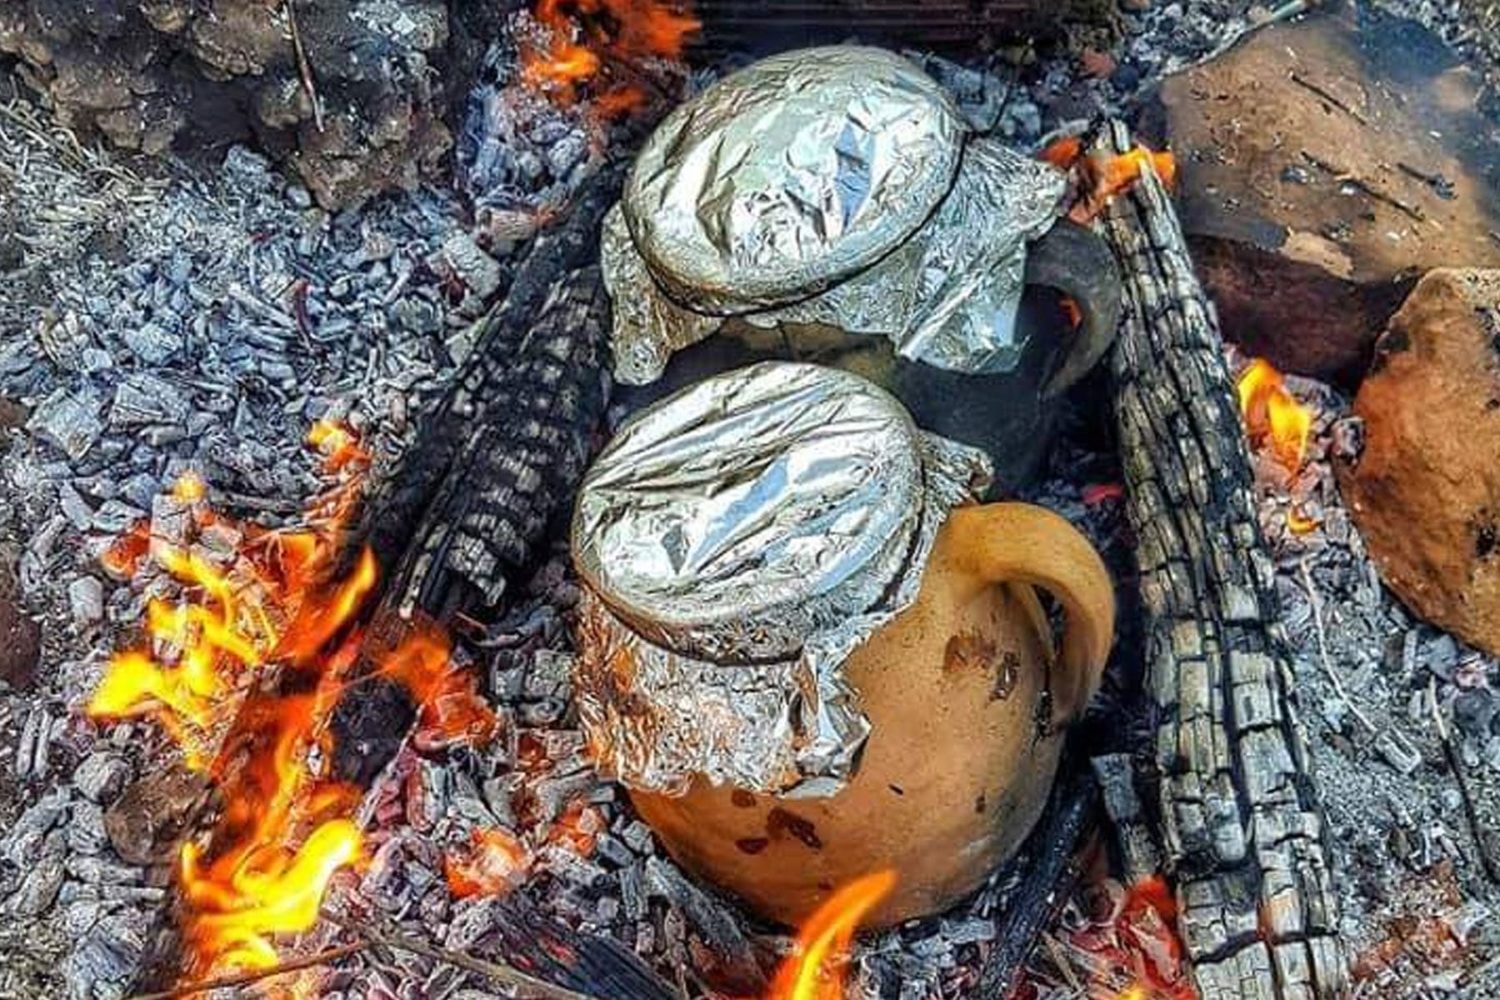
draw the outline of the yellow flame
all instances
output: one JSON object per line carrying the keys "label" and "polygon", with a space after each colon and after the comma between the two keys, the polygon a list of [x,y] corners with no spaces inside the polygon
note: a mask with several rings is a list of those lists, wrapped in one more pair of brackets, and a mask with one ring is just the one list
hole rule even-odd
{"label": "yellow flame", "polygon": [[836,891],[807,921],[798,934],[794,953],[779,970],[767,1000],[840,1000],[843,992],[843,975],[836,965],[846,956],[856,930],[864,916],[886,896],[896,884],[896,874],[891,871],[882,871],[861,877]]}
{"label": "yellow flame", "polygon": [[1240,376],[1237,385],[1240,410],[1251,438],[1258,443],[1268,441],[1277,460],[1292,473],[1299,472],[1305,459],[1313,412],[1295,399],[1285,387],[1280,373],[1264,359],[1255,359]]}
{"label": "yellow flame", "polygon": [[361,857],[362,838],[358,827],[348,819],[326,821],[311,833],[295,853],[279,847],[247,858],[226,886],[204,873],[196,846],[185,844],[181,860],[183,882],[189,901],[203,911],[193,918],[189,931],[196,943],[216,955],[218,966],[226,968],[267,968],[279,961],[267,935],[275,933],[294,933],[309,930],[316,922],[324,891],[334,872]]}

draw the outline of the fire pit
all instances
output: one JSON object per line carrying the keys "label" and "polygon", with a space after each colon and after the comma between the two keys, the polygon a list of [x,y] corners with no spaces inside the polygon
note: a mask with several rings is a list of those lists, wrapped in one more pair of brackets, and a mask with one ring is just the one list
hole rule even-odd
{"label": "fire pit", "polygon": [[[980,3],[349,0],[41,5],[0,0],[0,763],[0,997],[283,996],[924,998],[1486,996],[1500,991],[1491,925],[1500,902],[1500,717],[1489,605],[1499,498],[1456,440],[1490,441],[1496,381],[1494,23],[1421,5]],[[744,581],[688,589],[723,632],[663,625],[618,584],[629,553],[595,559],[566,524],[620,515],[658,458],[631,428],[750,364],[770,362],[877,389],[905,437],[813,418],[801,430],[896,476],[868,482],[867,508],[929,507],[934,456],[985,453],[1002,474],[988,499],[1064,530],[1024,535],[990,609],[919,656],[893,653],[936,578],[1000,537],[960,461],[938,510],[975,542],[865,521],[837,537],[884,543],[907,572],[780,633]],[[1106,601],[1036,597],[1062,551],[1102,556],[1118,610],[1109,665],[1064,686],[1070,659],[1097,669]],[[667,726],[639,656],[595,641],[602,606],[639,640],[697,667]],[[767,235],[796,272],[751,254],[720,273],[682,249],[701,234]],[[835,89],[860,123],[808,146],[784,123]],[[700,115],[768,59],[787,86],[761,105],[743,95]],[[627,768],[627,741],[688,766],[652,786]],[[672,515],[737,496],[734,476],[673,495]],[[1052,662],[1048,644],[1092,620],[1091,655]],[[784,680],[767,715],[749,711],[749,676]],[[785,406],[761,423],[771,455],[796,436]],[[826,578],[817,566],[783,576],[799,608]],[[864,221],[843,178],[886,179]],[[719,460],[753,437],[720,428],[701,453]],[[711,154],[736,111],[760,119]],[[654,443],[690,453],[697,423]],[[733,730],[737,753],[689,744]],[[751,545],[743,571],[785,566]],[[985,771],[1011,750],[1040,764]]]}

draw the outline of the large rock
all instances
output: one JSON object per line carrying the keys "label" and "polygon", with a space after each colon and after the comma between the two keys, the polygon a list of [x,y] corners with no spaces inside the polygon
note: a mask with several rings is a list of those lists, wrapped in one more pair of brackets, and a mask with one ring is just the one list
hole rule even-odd
{"label": "large rock", "polygon": [[[440,89],[449,34],[446,0],[185,0],[0,0],[0,53],[18,57],[23,79],[48,97],[64,124],[101,133],[120,146],[156,154],[172,147],[215,148],[254,137],[267,149],[286,154],[325,207],[345,207],[390,187],[410,185],[435,167],[452,142],[441,119],[447,107]],[[300,40],[306,72],[293,38]]]}
{"label": "large rock", "polygon": [[1266,28],[1226,55],[1170,79],[1161,88],[1166,138],[1178,156],[1181,219],[1201,275],[1218,307],[1226,337],[1283,369],[1354,386],[1368,365],[1375,336],[1402,301],[1416,276],[1436,266],[1500,266],[1500,132],[1476,107],[1483,82],[1431,34],[1416,24],[1335,3],[1302,21]]}
{"label": "large rock", "polygon": [[1437,270],[1422,279],[1378,342],[1375,362],[1356,399],[1353,409],[1365,422],[1366,441],[1360,457],[1338,469],[1341,490],[1385,583],[1419,616],[1493,655],[1500,655],[1500,270]]}

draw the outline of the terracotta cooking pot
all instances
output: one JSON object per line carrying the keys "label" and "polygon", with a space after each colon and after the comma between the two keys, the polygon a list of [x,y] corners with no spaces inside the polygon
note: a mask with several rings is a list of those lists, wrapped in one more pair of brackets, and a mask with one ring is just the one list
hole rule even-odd
{"label": "terracotta cooking pot", "polygon": [[[738,895],[767,918],[797,924],[838,886],[877,870],[894,869],[898,884],[871,918],[882,925],[941,910],[976,887],[1026,836],[1048,800],[1067,724],[1095,693],[1113,634],[1113,590],[1102,560],[1083,536],[1058,515],[1024,503],[975,504],[986,464],[977,450],[922,431],[890,393],[850,371],[774,361],[710,377],[634,416],[600,455],[583,484],[571,534],[583,589],[575,685],[581,722],[598,766],[626,784],[640,813],[684,867]],[[1036,588],[1053,596],[1065,616],[1059,651]]]}
{"label": "terracotta cooking pot", "polygon": [[[1063,519],[1037,506],[1004,503],[955,509],[938,534],[917,601],[851,655],[844,670],[872,727],[857,774],[832,797],[787,799],[710,785],[700,778],[680,797],[632,791],[632,800],[675,859],[686,868],[732,891],[765,916],[790,925],[801,922],[836,887],[873,870],[894,869],[896,888],[868,918],[869,925],[887,925],[943,909],[979,886],[991,870],[1014,851],[1039,817],[1050,792],[1063,742],[1063,726],[1083,708],[1098,686],[1113,634],[1113,593],[1104,565],[1087,540]],[[1049,625],[1033,587],[1052,593],[1067,614],[1060,656],[1053,656]]]}

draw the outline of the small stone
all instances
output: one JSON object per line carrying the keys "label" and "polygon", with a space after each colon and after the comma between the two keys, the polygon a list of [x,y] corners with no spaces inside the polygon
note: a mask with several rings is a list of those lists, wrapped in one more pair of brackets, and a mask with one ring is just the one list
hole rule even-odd
{"label": "small stone", "polygon": [[103,590],[100,581],[92,576],[83,576],[75,579],[69,584],[68,591],[69,603],[72,614],[77,623],[85,626],[95,624],[103,618]]}
{"label": "small stone", "polygon": [[72,777],[74,787],[87,799],[94,803],[108,804],[118,795],[130,774],[130,766],[119,757],[109,753],[97,752],[85,758],[77,767]]}
{"label": "small stone", "polygon": [[285,194],[287,201],[294,207],[300,210],[309,209],[312,205],[312,198],[307,188],[299,184],[292,184],[287,187]]}

